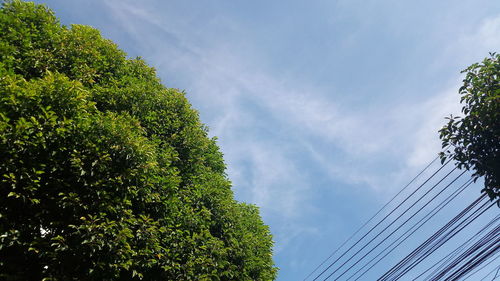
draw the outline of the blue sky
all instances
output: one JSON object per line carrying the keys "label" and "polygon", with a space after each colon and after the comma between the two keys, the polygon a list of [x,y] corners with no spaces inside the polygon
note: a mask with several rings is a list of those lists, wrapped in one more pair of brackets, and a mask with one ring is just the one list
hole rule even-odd
{"label": "blue sky", "polygon": [[[279,280],[301,280],[334,249],[433,158],[440,149],[437,130],[442,126],[446,115],[460,111],[458,91],[462,77],[459,71],[487,56],[489,51],[500,51],[500,0],[432,1],[348,0],[328,1],[232,1],[89,0],[85,1],[49,0],[36,2],[48,4],[64,24],[86,24],[101,30],[103,36],[112,40],[131,57],[140,56],[156,68],[165,86],[184,90],[213,136],[217,136],[225,158],[236,199],[259,205],[264,221],[270,225],[275,241],[275,260],[280,269]],[[479,185],[465,197],[471,199],[479,193]]]}

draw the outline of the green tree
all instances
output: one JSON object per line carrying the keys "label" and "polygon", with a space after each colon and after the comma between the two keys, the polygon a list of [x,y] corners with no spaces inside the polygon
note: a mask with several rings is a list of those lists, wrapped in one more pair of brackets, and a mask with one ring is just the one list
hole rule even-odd
{"label": "green tree", "polygon": [[277,272],[272,260],[272,238],[268,228],[262,221],[256,207],[235,201],[225,171],[226,167],[215,140],[208,138],[206,128],[181,91],[164,87],[153,70],[140,59],[130,59],[110,41],[102,38],[97,30],[83,25],[62,26],[52,12],[44,6],[20,1],[6,1],[0,11],[0,280],[274,280]]}
{"label": "green tree", "polygon": [[439,131],[443,147],[449,147],[449,149],[441,154],[442,161],[448,158],[456,159],[458,167],[473,171],[473,178],[484,177],[484,187],[482,191],[487,193],[492,200],[497,200],[500,205],[500,55],[493,53],[480,63],[475,63],[463,71],[467,74],[459,91],[461,98],[463,117],[449,116],[447,124]]}

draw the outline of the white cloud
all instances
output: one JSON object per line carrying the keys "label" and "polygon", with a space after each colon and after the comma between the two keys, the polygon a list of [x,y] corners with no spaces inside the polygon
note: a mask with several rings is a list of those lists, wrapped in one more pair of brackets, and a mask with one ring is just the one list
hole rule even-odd
{"label": "white cloud", "polygon": [[[301,176],[296,165],[284,146],[252,138],[250,142],[243,142],[233,135],[241,133],[243,138],[252,137],[245,134],[245,130],[251,130],[260,123],[259,116],[248,108],[248,101],[262,108],[280,122],[287,134],[295,130],[301,132],[290,136],[290,141],[301,143],[310,148],[314,146],[301,135],[310,135],[325,142],[351,156],[355,160],[349,171],[344,165],[325,158],[321,153],[313,153],[314,157],[323,165],[329,167],[333,175],[347,175],[346,180],[355,183],[363,182],[377,189],[377,177],[386,178],[377,174],[368,174],[361,163],[370,157],[378,157],[391,151],[395,153],[400,150],[394,143],[405,143],[414,136],[407,136],[408,128],[421,123],[417,118],[426,117],[419,113],[428,106],[424,104],[411,105],[395,104],[386,108],[362,108],[354,112],[349,109],[340,110],[336,104],[324,97],[323,93],[311,86],[297,85],[291,81],[279,80],[269,73],[263,73],[256,65],[251,63],[252,58],[240,57],[236,52],[228,53],[224,47],[201,51],[189,44],[189,39],[182,35],[188,31],[179,30],[175,32],[164,22],[154,14],[131,4],[121,5],[110,5],[124,27],[140,41],[148,41],[153,45],[161,46],[162,44],[149,37],[145,40],[144,36],[151,36],[138,30],[141,22],[153,25],[173,37],[175,42],[180,42],[166,55],[156,53],[151,58],[155,64],[163,65],[175,70],[193,73],[188,90],[189,95],[210,112],[212,133],[218,136],[230,167],[236,166],[240,159],[245,159],[252,164],[243,168],[251,170],[252,179],[237,177],[245,173],[235,173],[239,168],[232,168],[229,173],[237,189],[239,185],[246,185],[252,192],[246,199],[258,204],[265,212],[283,210],[282,215],[288,217],[292,216],[293,210],[303,206],[311,188]],[[401,114],[402,108],[411,110],[414,114]],[[277,197],[284,199],[277,201],[270,199]],[[247,103],[241,101],[243,97]]]}
{"label": "white cloud", "polygon": [[498,49],[500,45],[500,14],[495,17],[488,18],[483,20],[479,29],[478,33],[471,36],[469,40],[478,42],[485,49],[489,49],[489,51],[499,51]]}
{"label": "white cloud", "polygon": [[[169,73],[184,73],[188,97],[197,104],[211,129],[211,134],[218,136],[229,167],[228,173],[241,199],[254,203],[261,207],[263,216],[276,218],[273,230],[280,242],[279,250],[301,233],[315,233],[315,229],[298,222],[314,211],[310,196],[322,188],[311,185],[307,173],[301,169],[301,157],[295,156],[293,150],[298,149],[316,162],[330,177],[352,184],[361,184],[384,194],[398,187],[437,154],[440,147],[437,131],[444,122],[443,116],[459,111],[456,76],[451,81],[443,81],[443,85],[451,85],[426,100],[416,101],[396,100],[391,104],[376,108],[361,104],[358,108],[343,108],[327,97],[326,93],[310,85],[299,84],[260,69],[257,58],[241,54],[222,40],[215,39],[203,49],[196,44],[208,38],[181,25],[171,26],[172,22],[134,3],[108,1],[108,6],[125,30],[148,49],[148,60],[161,68],[169,69]],[[446,58],[459,58],[459,53],[479,43],[484,50],[500,44],[500,17],[484,20],[477,33],[459,38],[459,44],[447,48]],[[259,129],[272,125],[267,123],[271,119],[288,138],[286,143],[266,137]],[[326,143],[349,159],[348,165],[315,148],[315,140]],[[393,171],[381,173],[375,168],[383,162],[374,160],[382,157],[391,158],[401,158]],[[225,25],[231,32],[237,32],[238,25],[222,19],[207,24]],[[154,27],[168,35],[170,46],[165,44],[163,35],[144,32],[147,27]],[[461,58],[465,63],[479,52],[473,51]],[[260,114],[266,114],[265,122]]]}
{"label": "white cloud", "polygon": [[421,104],[421,118],[422,122],[415,132],[412,141],[412,151],[408,158],[407,162],[410,167],[420,167],[426,164],[429,160],[436,156],[436,152],[440,150],[441,144],[438,135],[438,131],[446,122],[445,118],[451,114],[455,116],[460,113],[459,95],[457,94],[459,86],[458,85],[446,90]]}
{"label": "white cloud", "polygon": [[[436,133],[445,123],[444,118],[452,114],[456,116],[461,114],[458,90],[461,85],[460,80],[462,76],[458,74],[459,70],[456,70],[457,74],[451,82],[443,80],[443,84],[451,84],[436,95],[425,101],[419,106],[422,116],[421,118],[422,122],[416,131],[413,146],[413,151],[410,155],[408,161],[409,166],[418,166],[428,161],[440,146],[440,142]],[[461,63],[464,68],[470,64],[481,60],[488,55],[488,52],[499,51],[500,41],[500,15],[488,18],[480,22],[474,32],[467,34],[463,34],[455,42],[451,42],[446,48],[444,59],[439,63],[446,64],[446,60],[452,59]]]}
{"label": "white cloud", "polygon": [[[241,97],[247,98],[257,106],[276,107],[274,103],[283,101],[285,96],[284,90],[276,82],[255,74],[255,70],[245,71],[240,63],[241,58],[236,57],[217,49],[201,52],[190,46],[179,44],[165,54],[155,53],[148,59],[157,65],[163,65],[175,71],[182,71],[192,73],[194,77],[189,81],[188,96],[202,106],[206,106],[205,111],[210,118],[208,122],[212,134],[217,136],[229,167],[228,173],[234,184],[234,188],[240,199],[259,205],[263,217],[278,218],[273,230],[280,238],[275,251],[280,251],[289,241],[304,231],[313,231],[296,224],[307,208],[307,190],[311,188],[286,150],[286,145],[262,139],[249,134],[254,127],[263,125],[259,117],[246,108],[247,104],[241,101]],[[140,42],[148,41],[150,45],[162,46],[162,44],[141,31],[141,24],[153,25],[174,37],[176,42],[187,41],[179,34],[172,33],[154,14],[127,4],[127,5],[109,5],[124,28]],[[281,100],[272,99],[265,96],[279,96]],[[253,96],[245,95],[249,93]]]}

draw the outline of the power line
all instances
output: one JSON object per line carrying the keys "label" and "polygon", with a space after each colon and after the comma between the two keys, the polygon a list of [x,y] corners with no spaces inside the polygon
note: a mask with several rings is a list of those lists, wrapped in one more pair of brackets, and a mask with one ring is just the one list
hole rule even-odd
{"label": "power line", "polygon": [[432,277],[432,280],[442,280],[446,274],[447,274],[453,269],[457,267],[461,264],[463,264],[459,269],[454,271],[448,278],[452,278],[454,276],[461,276],[468,273],[476,266],[473,262],[475,258],[470,259],[469,257],[478,251],[482,249],[486,250],[490,248],[500,240],[495,241],[491,242],[493,238],[497,237],[500,229],[500,225],[499,225],[485,235],[478,241],[471,246],[465,251],[459,255],[451,262],[446,265],[446,267]]}
{"label": "power line", "polygon": [[[385,252],[388,249],[396,243],[402,238],[403,238],[400,242],[387,252],[379,259],[359,276],[354,280],[358,280],[363,276],[400,245],[405,241],[433,217],[453,200],[472,183],[472,179],[470,179],[467,181],[447,198],[436,206],[415,224],[378,254],[369,261],[362,267],[359,269],[346,280],[350,280],[352,278],[365,268],[372,262]],[[403,237],[406,235],[404,239]]]}
{"label": "power line", "polygon": [[[475,275],[478,272],[482,270],[486,267],[500,258],[500,255],[498,256],[487,263],[474,271],[475,272],[469,273],[469,274],[464,280],[464,281]],[[485,278],[495,270],[497,268],[495,268],[487,274],[482,280]]]}
{"label": "power line", "polygon": [[[420,263],[431,254],[438,249],[457,234],[470,224],[470,223],[476,219],[494,205],[492,204],[485,209],[483,210],[472,219],[463,226],[457,226],[454,230],[451,231],[451,236],[444,238],[441,239],[438,244],[434,246],[431,251],[427,253],[418,261],[417,261],[403,272],[399,274],[398,278],[403,275],[405,274]],[[489,202],[485,202],[475,213],[484,208],[488,203]],[[459,227],[461,228],[457,230],[455,230]],[[435,280],[439,280],[439,277],[438,279]]]}
{"label": "power line", "polygon": [[390,227],[404,215],[419,202],[426,196],[445,179],[456,169],[456,167],[447,174],[437,183],[428,190],[409,207],[399,216],[383,229],[360,249],[341,265],[338,267],[323,280],[326,280],[328,279],[339,270],[353,258],[364,249],[372,242],[377,238]]}
{"label": "power line", "polygon": [[[496,233],[497,240],[496,238],[493,242],[488,243],[479,248],[481,251],[471,258],[457,270],[453,272],[454,273],[445,280],[457,280],[465,274],[476,267],[480,265],[487,259],[491,256],[497,253],[500,249],[500,237],[498,237],[498,230]],[[488,238],[493,238],[492,236]],[[435,279],[438,280],[440,279]]]}
{"label": "power line", "polygon": [[[500,237],[498,236],[500,229],[500,225],[498,225],[481,239],[472,246],[466,251],[459,256],[448,266],[450,269],[456,267],[461,264],[463,264],[459,269],[454,271],[448,279],[453,278],[457,279],[465,274],[469,273],[474,268],[479,266],[485,260],[490,256],[495,254],[500,248]],[[440,274],[434,279],[437,280],[444,274]],[[478,251],[480,252],[471,258],[468,258]],[[491,249],[496,243],[497,245],[495,248]],[[498,239],[492,241],[495,237]]]}
{"label": "power line", "polygon": [[[449,160],[443,165],[427,179],[416,189],[401,202],[388,214],[365,234],[361,238],[356,241],[356,243],[343,252],[341,256],[339,257],[318,275],[313,279],[313,281],[317,280],[321,276],[352,249],[378,226],[384,221],[415,194],[418,191],[429,181],[440,171],[452,160]],[[429,191],[427,191],[417,202],[427,195]],[[444,177],[440,181],[444,180],[451,172]],[[403,214],[407,212],[410,209],[407,209]],[[435,184],[431,189],[437,186]],[[388,227],[381,231],[385,231]],[[455,167],[452,171],[453,171],[457,168]],[[414,203],[410,208],[416,204]],[[379,232],[378,236],[382,232]],[[364,248],[368,244],[365,244]],[[390,224],[392,225],[395,221]],[[349,260],[353,257],[351,256]],[[335,272],[339,270],[337,269]]]}
{"label": "power line", "polygon": [[[482,205],[464,220],[457,225],[456,227],[449,231],[442,237],[437,236],[439,239],[434,238],[432,242],[435,242],[429,248],[425,250],[423,254],[419,255],[417,258],[413,257],[414,261],[398,272],[394,274],[391,280],[397,280],[412,269],[419,264],[424,260],[431,254],[438,249],[458,233],[465,227],[469,224],[485,211],[484,208],[486,206],[487,202]],[[477,215],[472,219],[473,214],[474,215],[481,210],[483,211]],[[461,226],[465,223],[465,226]]]}
{"label": "power line", "polygon": [[475,201],[471,204],[463,210],[456,216],[452,219],[444,226],[440,230],[435,233],[423,243],[409,254],[402,260],[383,275],[380,279],[382,279],[396,271],[401,267],[408,261],[419,253],[437,237],[440,235],[464,216],[482,200],[484,196],[483,196],[475,200]]}
{"label": "power line", "polygon": [[[307,275],[303,280],[304,281],[306,280],[313,274],[322,266],[333,256],[345,245],[350,241],[368,224],[398,196],[405,190],[435,162],[441,157],[437,156],[429,163],[409,182],[395,195],[381,208],[368,220],[360,227],[346,240],[314,269],[314,270]],[[447,163],[446,164],[441,167],[444,167]]]}
{"label": "power line", "polygon": [[497,269],[496,273],[493,279],[493,280],[496,279],[497,276],[499,272],[500,268],[499,266],[499,269]]}
{"label": "power line", "polygon": [[[411,216],[394,230],[375,246],[369,251],[348,268],[337,277],[337,279],[341,277],[373,251],[395,233],[409,221],[414,217],[427,206],[457,180],[466,172],[464,171],[451,182],[446,186],[443,188],[426,203]],[[334,274],[332,273],[324,280],[326,280],[331,276]],[[412,208],[415,204],[411,206],[408,208]],[[434,187],[429,190],[430,192]],[[373,238],[369,243],[374,240]],[[450,173],[454,171],[453,169]],[[438,184],[440,183],[439,181]]]}
{"label": "power line", "polygon": [[499,268],[497,270],[495,275],[492,280],[495,280],[499,272],[500,268],[500,265]]}
{"label": "power line", "polygon": [[[496,272],[495,276],[493,277],[492,281],[496,279],[497,276],[500,269],[500,266],[498,266]],[[481,279],[481,281],[485,279],[492,273],[496,270],[494,269],[489,273],[485,276],[485,277]]]}
{"label": "power line", "polygon": [[432,269],[437,266],[437,268],[426,277],[425,280],[427,280],[444,268],[446,264],[450,263],[454,256],[459,255],[457,254],[461,252],[463,248],[468,247],[472,242],[497,221],[500,219],[500,215],[497,215],[496,217],[489,222],[480,230],[475,234],[469,238],[469,239],[447,255],[423,272],[412,280],[412,281],[416,280],[425,274]]}
{"label": "power line", "polygon": [[[500,227],[499,225],[471,246],[466,246],[473,242],[472,238],[418,276],[415,280],[433,268],[439,266],[428,276],[436,280],[456,280],[463,277],[468,278],[492,262],[482,266],[486,261],[500,251]],[[418,265],[450,240],[494,205],[487,202],[480,204],[487,196],[483,194],[473,202],[409,254],[378,279],[380,281],[398,280]],[[467,187],[473,182],[471,178],[436,206],[417,222],[412,224],[406,231],[350,276],[347,281],[354,277],[382,254],[385,254],[355,279],[360,278],[412,235],[453,200]],[[452,160],[448,160],[385,216],[374,226],[318,274],[312,281],[317,280],[359,244],[380,225],[399,209],[445,167]],[[332,272],[323,280],[326,281],[345,266],[400,219],[452,173],[458,168],[456,166],[422,195],[402,213],[380,231],[339,266],[334,267]],[[367,252],[336,277],[335,281],[349,272],[392,236],[409,222],[439,196],[467,171],[463,172],[431,198],[412,215],[374,246],[370,246]],[[355,232],[303,279],[305,281],[321,268],[371,222],[440,157],[436,157],[416,176]],[[477,233],[481,233],[492,225],[488,226]],[[469,247],[463,252],[464,247]],[[459,256],[452,260],[455,255]],[[474,270],[481,266],[479,270]]]}
{"label": "power line", "polygon": [[[481,281],[485,280],[488,276],[497,270],[497,274],[499,269],[500,271],[500,264],[499,266],[494,268],[486,275],[479,281]],[[493,281],[496,277],[496,275],[495,275],[492,280]]]}
{"label": "power line", "polygon": [[479,197],[479,198],[442,228],[438,231],[419,247],[380,278],[378,280],[396,280],[408,272],[420,263],[431,254],[438,249],[486,211],[494,205],[494,203],[488,205],[488,201],[483,204],[464,219],[458,223],[455,227],[450,230],[447,230],[456,224],[463,216],[471,211],[471,206],[474,207],[481,201],[486,198],[485,194]]}

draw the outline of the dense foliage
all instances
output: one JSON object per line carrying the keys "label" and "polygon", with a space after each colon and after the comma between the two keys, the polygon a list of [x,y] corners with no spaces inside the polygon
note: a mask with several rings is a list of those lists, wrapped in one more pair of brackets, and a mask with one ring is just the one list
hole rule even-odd
{"label": "dense foliage", "polygon": [[462,95],[461,102],[465,104],[462,109],[463,117],[449,117],[448,123],[439,131],[444,147],[450,148],[441,155],[442,160],[449,158],[456,160],[459,167],[474,171],[473,176],[477,178],[484,175],[485,186],[482,191],[487,193],[492,200],[500,200],[500,55],[494,53],[480,63],[474,64],[464,70],[466,74],[463,85],[458,92]]}
{"label": "dense foliage", "polygon": [[153,70],[140,59],[130,59],[110,41],[102,38],[97,30],[83,25],[62,26],[52,12],[44,6],[18,1],[6,1],[0,11],[0,280],[274,280],[277,271],[272,262],[272,240],[267,226],[263,224],[256,206],[235,202],[225,171],[225,164],[214,139],[207,138],[207,131],[181,91],[163,87]]}

